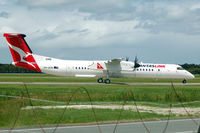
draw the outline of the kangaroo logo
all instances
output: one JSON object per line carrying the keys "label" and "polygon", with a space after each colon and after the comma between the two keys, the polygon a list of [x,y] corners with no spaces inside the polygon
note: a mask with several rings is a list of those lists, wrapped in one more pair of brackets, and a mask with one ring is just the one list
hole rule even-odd
{"label": "kangaroo logo", "polygon": [[[32,56],[32,54],[28,52],[26,53],[21,49],[12,45],[8,44],[10,48],[18,53],[20,57],[20,60],[16,62],[21,62],[26,63],[30,65],[35,68],[36,68],[32,63],[27,61],[27,58],[30,56]],[[34,61],[34,63],[35,63],[35,62]]]}
{"label": "kangaroo logo", "polygon": [[97,63],[97,69],[105,69],[99,64],[101,63]]}

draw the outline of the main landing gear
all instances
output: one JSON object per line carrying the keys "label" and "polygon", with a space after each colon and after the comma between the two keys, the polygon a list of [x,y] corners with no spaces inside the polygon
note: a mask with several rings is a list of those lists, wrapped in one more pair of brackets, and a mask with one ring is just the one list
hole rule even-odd
{"label": "main landing gear", "polygon": [[99,83],[103,83],[103,78],[100,78],[96,81]]}
{"label": "main landing gear", "polygon": [[[109,84],[111,83],[110,78],[109,80],[108,78],[104,80],[104,83]],[[103,78],[98,78],[97,82],[99,83],[103,83]]]}
{"label": "main landing gear", "polygon": [[187,80],[185,79],[181,82],[184,84],[188,83],[187,82]]}
{"label": "main landing gear", "polygon": [[107,73],[106,74],[107,77],[104,81],[103,78],[98,78],[97,82],[99,83],[103,83],[103,80],[105,84],[110,84],[111,82],[109,78],[109,71],[108,70],[103,72]]}
{"label": "main landing gear", "polygon": [[107,84],[110,84],[110,79],[106,79],[104,82]]}

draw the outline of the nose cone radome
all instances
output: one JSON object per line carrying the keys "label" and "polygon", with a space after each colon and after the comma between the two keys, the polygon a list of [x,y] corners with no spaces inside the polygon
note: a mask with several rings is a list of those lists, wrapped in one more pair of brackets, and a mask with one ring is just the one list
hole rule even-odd
{"label": "nose cone radome", "polygon": [[189,72],[187,72],[187,78],[190,79],[194,79],[196,77],[194,75]]}
{"label": "nose cone radome", "polygon": [[192,74],[190,75],[192,80],[193,79],[196,77]]}

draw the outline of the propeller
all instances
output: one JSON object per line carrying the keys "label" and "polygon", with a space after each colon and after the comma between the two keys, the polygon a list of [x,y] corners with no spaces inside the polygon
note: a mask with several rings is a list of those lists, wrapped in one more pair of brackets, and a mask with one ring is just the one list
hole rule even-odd
{"label": "propeller", "polygon": [[128,61],[129,61],[129,57],[126,57],[125,60]]}
{"label": "propeller", "polygon": [[136,55],[134,62],[134,67],[133,71],[135,71],[135,69],[141,66],[138,62],[138,59]]}

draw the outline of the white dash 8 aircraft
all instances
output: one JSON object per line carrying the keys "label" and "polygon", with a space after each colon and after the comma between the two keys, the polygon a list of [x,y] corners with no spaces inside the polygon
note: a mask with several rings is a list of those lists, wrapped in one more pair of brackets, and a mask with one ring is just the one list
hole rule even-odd
{"label": "white dash 8 aircraft", "polygon": [[23,37],[27,37],[23,34],[13,33],[4,33],[4,37],[7,39],[10,51],[12,55],[13,59],[12,65],[19,67],[32,70],[49,74],[61,76],[82,77],[97,77],[99,83],[103,83],[110,84],[110,78],[166,78],[179,79],[183,79],[183,83],[186,83],[186,79],[190,79],[195,77],[191,73],[183,69],[181,66],[173,64],[162,64],[142,63],[138,63],[137,59],[136,57],[134,62],[121,59],[103,60],[99,61],[99,60],[90,61],[82,60],[64,60],[48,57],[33,54],[31,50]]}

